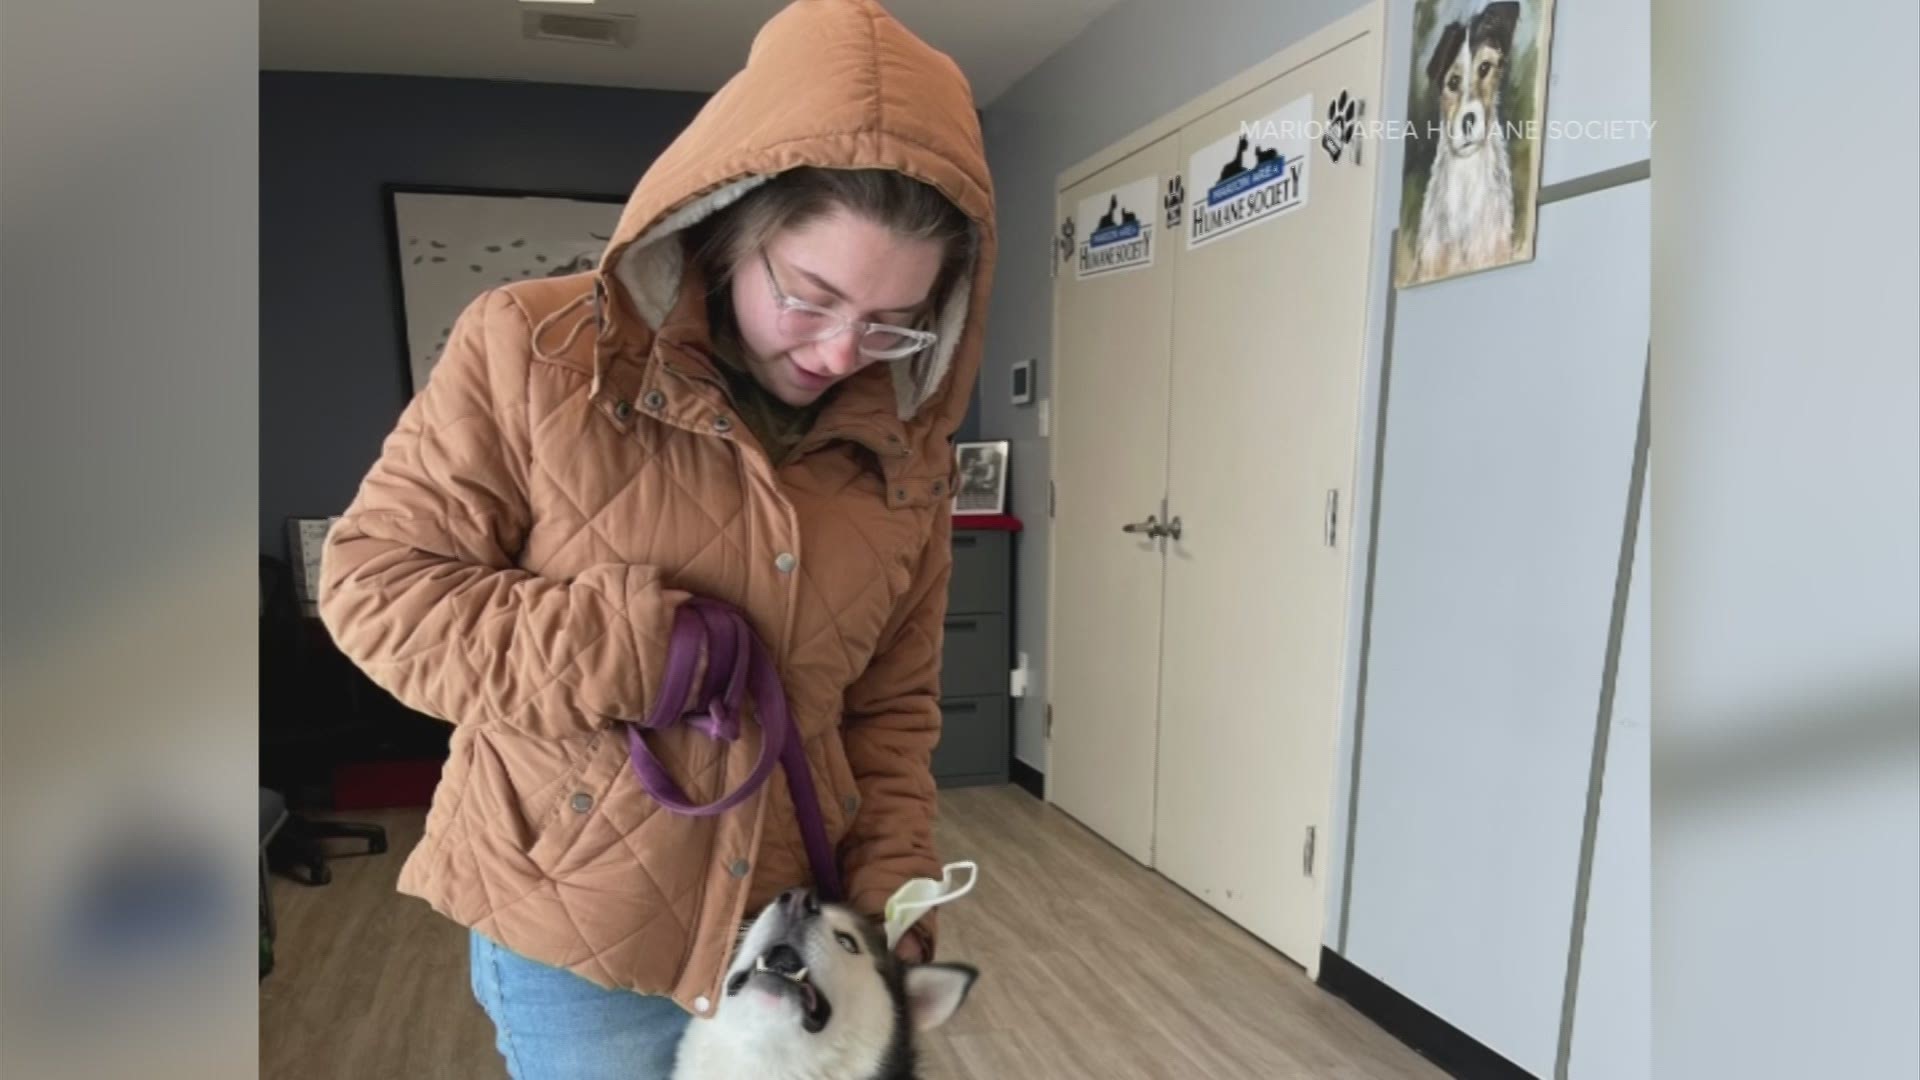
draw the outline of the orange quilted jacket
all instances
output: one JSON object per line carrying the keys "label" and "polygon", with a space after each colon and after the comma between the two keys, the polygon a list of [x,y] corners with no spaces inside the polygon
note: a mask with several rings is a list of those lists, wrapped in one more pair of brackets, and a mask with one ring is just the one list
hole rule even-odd
{"label": "orange quilted jacket", "polygon": [[[320,613],[342,650],[400,701],[453,723],[452,748],[419,844],[405,862],[399,888],[512,949],[608,986],[670,996],[696,1014],[710,1012],[740,924],[777,893],[811,878],[788,789],[778,769],[754,797],[716,818],[679,817],[654,805],[629,769],[624,723],[648,714],[677,603],[698,594],[742,608],[776,658],[852,903],[871,913],[909,876],[938,876],[930,756],[939,736],[938,671],[951,553],[952,435],[963,418],[980,359],[995,243],[992,191],[971,90],[957,66],[868,0],[798,0],[757,35],[746,64],[641,179],[595,272],[502,286],[478,297],[460,318],[426,387],[412,400],[324,549]],[[786,463],[771,462],[737,421],[709,348],[702,280],[684,267],[677,233],[772,174],[800,165],[896,169],[937,187],[975,221],[979,257],[939,308],[940,344],[907,362],[873,364],[843,384]],[[759,756],[758,726],[723,744],[685,727],[645,737],[689,798],[707,803],[739,784]]]}

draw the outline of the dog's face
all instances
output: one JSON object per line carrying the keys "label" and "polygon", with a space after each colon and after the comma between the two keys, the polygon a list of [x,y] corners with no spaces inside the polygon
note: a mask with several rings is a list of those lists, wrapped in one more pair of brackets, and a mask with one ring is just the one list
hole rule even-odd
{"label": "dog's face", "polygon": [[743,1050],[753,1046],[756,1059],[804,1062],[817,1073],[854,1078],[910,1076],[913,1058],[912,1035],[946,1022],[964,1001],[978,973],[970,966],[947,964],[904,964],[887,948],[882,927],[844,906],[820,904],[811,892],[795,890],[782,895],[755,919],[738,948],[712,1025],[712,1034]]}
{"label": "dog's face", "polygon": [[1506,0],[1488,5],[1468,23],[1453,22],[1444,29],[1426,70],[1437,94],[1446,150],[1462,157],[1474,153],[1486,142],[1493,127],[1501,122],[1499,103],[1520,6],[1515,1]]}

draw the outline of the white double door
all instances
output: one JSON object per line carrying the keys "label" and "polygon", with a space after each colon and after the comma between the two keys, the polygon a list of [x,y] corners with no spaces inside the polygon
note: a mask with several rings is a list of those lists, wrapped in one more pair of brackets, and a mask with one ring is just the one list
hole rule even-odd
{"label": "white double door", "polygon": [[[1298,120],[1326,121],[1331,103],[1368,97],[1379,82],[1378,32],[1361,32],[1117,159],[1059,193],[1057,221],[1074,220],[1071,255],[1056,253],[1053,471],[1056,495],[1051,557],[1048,800],[1312,970],[1321,944],[1326,828],[1341,691],[1348,588],[1348,518],[1363,359],[1376,148],[1356,141],[1332,150]],[[1169,221],[1170,181],[1177,177],[1178,222]]]}

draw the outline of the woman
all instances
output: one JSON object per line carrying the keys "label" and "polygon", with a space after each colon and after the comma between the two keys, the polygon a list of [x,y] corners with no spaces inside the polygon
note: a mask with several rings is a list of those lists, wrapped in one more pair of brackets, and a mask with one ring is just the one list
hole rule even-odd
{"label": "woman", "polygon": [[[514,1077],[665,1076],[688,1016],[712,1015],[739,926],[782,890],[815,882],[802,821],[821,822],[849,903],[874,916],[909,877],[938,877],[930,755],[939,735],[938,665],[951,555],[952,436],[964,415],[979,360],[995,241],[991,190],[971,91],[957,68],[868,0],[799,0],[762,28],[746,64],[641,179],[595,271],[492,289],[462,315],[428,384],[407,410],[326,546],[320,613],[344,651],[400,701],[453,722],[452,753],[398,887],[472,930],[472,980]],[[722,604],[749,623],[777,669],[814,796],[803,813],[779,769],[724,813],[698,817],[667,808],[639,778],[644,755],[693,803],[712,803],[751,777],[762,743],[752,722],[733,741],[681,723],[627,738],[657,705],[677,616],[705,604]],[[936,928],[930,916],[900,943],[907,960],[932,959]]]}

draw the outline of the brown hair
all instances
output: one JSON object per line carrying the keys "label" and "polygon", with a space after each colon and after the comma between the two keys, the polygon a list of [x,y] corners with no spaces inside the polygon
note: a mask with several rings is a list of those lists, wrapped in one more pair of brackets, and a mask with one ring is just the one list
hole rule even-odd
{"label": "brown hair", "polygon": [[700,270],[707,282],[712,341],[724,359],[737,364],[743,353],[731,304],[731,281],[734,267],[781,230],[803,227],[842,209],[887,228],[908,241],[936,240],[946,251],[935,280],[930,307],[918,320],[922,326],[931,321],[958,276],[969,268],[973,254],[973,232],[969,218],[937,189],[900,172],[884,169],[830,169],[807,166],[785,171],[741,197],[739,201],[687,229],[682,240],[689,262]]}

